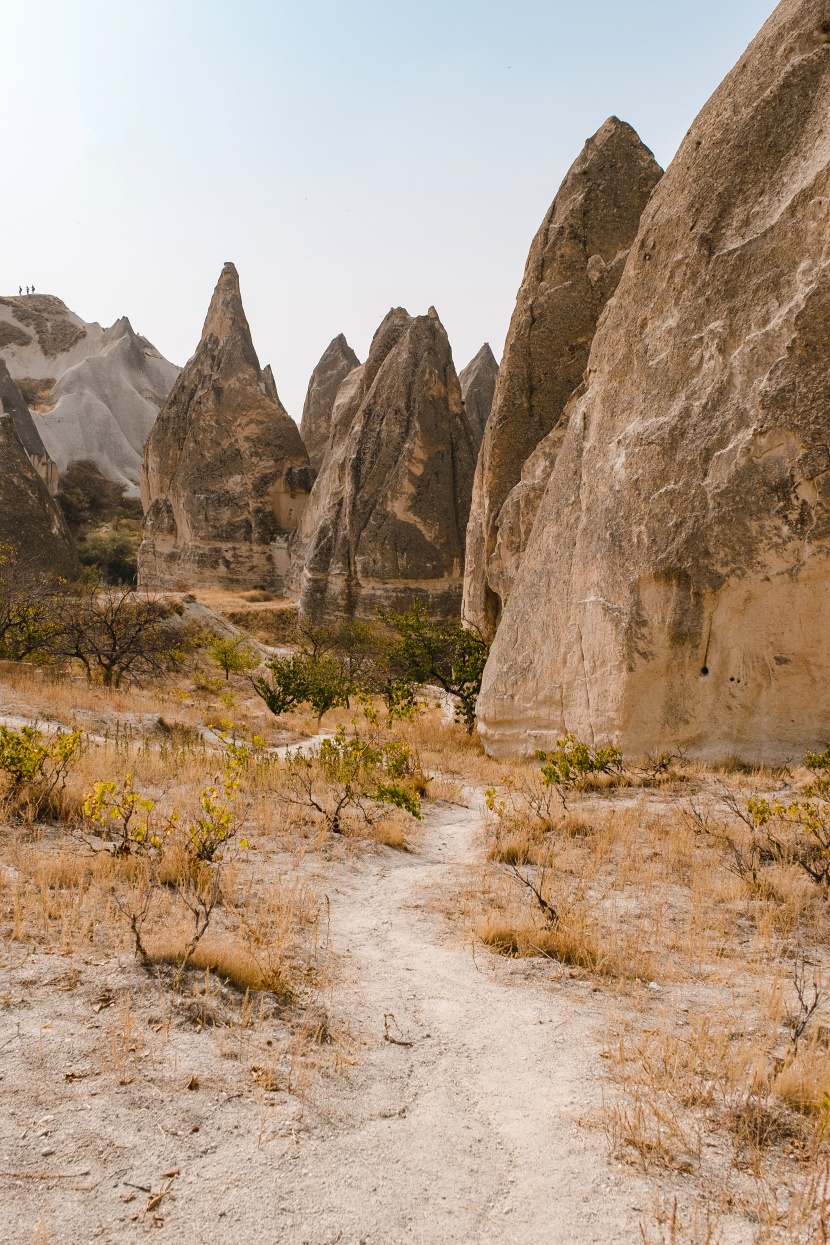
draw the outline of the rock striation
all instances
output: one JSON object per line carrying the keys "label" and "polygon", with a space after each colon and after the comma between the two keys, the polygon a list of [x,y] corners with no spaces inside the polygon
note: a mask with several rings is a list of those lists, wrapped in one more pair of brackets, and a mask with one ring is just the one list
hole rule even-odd
{"label": "rock striation", "polygon": [[310,379],[302,413],[300,432],[308,452],[311,465],[315,471],[319,472],[329,438],[333,405],[341,384],[348,374],[359,366],[360,361],[349,345],[344,335],[340,334],[329,344],[315,368]]}
{"label": "rock striation", "polygon": [[24,449],[36,471],[44,482],[50,495],[55,497],[58,487],[58,467],[48,454],[32,419],[28,406],[18,388],[12,380],[4,360],[0,357],[0,411],[12,417],[17,432]]}
{"label": "rock striation", "polygon": [[0,416],[0,545],[5,549],[13,549],[15,561],[24,572],[73,579],[79,571],[73,542],[60,508],[48,491],[45,482],[35,468],[18,433],[14,414],[6,412],[5,405]]}
{"label": "rock striation", "polygon": [[125,485],[130,495],[137,495],[144,443],[181,369],[163,358],[147,339],[136,334],[126,316],[107,328],[80,320],[61,300],[48,294],[0,299],[0,353],[31,410],[40,438],[61,473],[74,461],[94,461],[104,476]]}
{"label": "rock striation", "polygon": [[[558,427],[568,400],[581,383],[599,317],[617,287],[644,208],[663,171],[631,127],[612,116],[588,142],[567,175],[532,244],[507,337],[492,408],[478,459],[467,539],[463,613],[465,620],[491,639],[510,590],[542,492],[537,481],[548,476],[559,445],[558,434],[522,483],[522,469],[541,442]],[[520,484],[522,492],[503,510],[512,490]]]}
{"label": "rock striation", "polygon": [[488,662],[479,703],[480,727],[487,749],[500,757],[548,746],[566,729],[589,741],[615,740],[631,756],[680,746],[710,761],[732,753],[751,761],[781,762],[830,739],[830,658],[825,640],[830,607],[830,8],[825,0],[784,0],[699,115],[646,209],[620,285],[592,344],[585,391],[571,405],[558,456]]}
{"label": "rock striation", "polygon": [[342,381],[332,412],[332,430],[324,459],[295,542],[294,555],[302,616],[317,623],[374,616],[376,606],[405,608],[415,596],[429,604],[434,617],[458,617],[462,591],[464,543],[475,460],[475,442],[464,409],[447,335],[434,309],[417,318],[400,308],[390,311],[375,334],[367,361]]}
{"label": "rock striation", "polygon": [[237,270],[230,262],[224,266],[208,312],[199,346],[177,381],[146,443],[141,482],[145,519],[139,558],[139,582],[152,587],[220,586],[230,588],[260,588],[281,593],[289,563],[288,541],[300,518],[311,487],[312,474],[298,428],[280,404],[272,378],[268,381],[259,364],[241,300]]}
{"label": "rock striation", "polygon": [[474,357],[459,374],[459,380],[466,413],[478,447],[483,439],[484,430],[492,408],[499,368],[498,364],[488,343],[485,343]]}

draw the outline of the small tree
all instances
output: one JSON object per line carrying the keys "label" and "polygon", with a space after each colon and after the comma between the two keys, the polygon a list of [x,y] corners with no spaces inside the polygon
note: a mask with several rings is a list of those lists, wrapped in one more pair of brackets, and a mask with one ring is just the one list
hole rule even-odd
{"label": "small tree", "polygon": [[18,547],[3,544],[0,548],[0,656],[8,660],[21,661],[33,656],[46,653],[57,630],[55,600],[65,587],[61,582],[43,573],[36,561],[26,557]]}
{"label": "small tree", "polygon": [[252,685],[257,694],[261,697],[270,711],[276,716],[280,716],[291,711],[307,701],[307,675],[306,662],[302,655],[293,655],[287,658],[275,657],[266,662],[267,675],[252,678]]}
{"label": "small tree", "polygon": [[198,631],[182,623],[175,607],[149,593],[124,586],[117,588],[103,587],[98,577],[92,575],[79,590],[59,598],[56,604],[56,633],[50,644],[53,652],[60,657],[79,660],[90,679],[99,678],[105,687],[119,687],[124,681],[136,682],[145,677],[161,677],[164,673],[181,667],[189,653],[202,641]]}
{"label": "small tree", "polygon": [[256,669],[260,664],[260,659],[241,635],[230,639],[217,636],[210,645],[210,655],[216,666],[224,671],[227,682],[231,673],[244,674]]}
{"label": "small tree", "polygon": [[458,622],[432,621],[426,604],[414,599],[405,612],[385,611],[380,616],[393,636],[387,645],[383,663],[386,675],[385,692],[389,704],[405,704],[414,700],[414,687],[433,681],[460,701],[455,715],[471,735],[475,725],[475,708],[490,647],[477,631],[465,628]]}

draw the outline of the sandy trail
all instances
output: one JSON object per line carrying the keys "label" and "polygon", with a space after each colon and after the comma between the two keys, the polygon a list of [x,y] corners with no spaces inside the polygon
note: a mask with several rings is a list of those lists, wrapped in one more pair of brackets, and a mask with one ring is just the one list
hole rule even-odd
{"label": "sandy trail", "polygon": [[[579,1126],[577,1118],[598,1108],[598,1040],[590,1031],[602,1021],[588,1000],[569,997],[568,985],[532,980],[534,973],[452,940],[453,931],[428,900],[435,888],[452,886],[475,857],[480,816],[477,810],[442,804],[429,808],[417,852],[363,866],[348,888],[332,897],[331,940],[351,961],[349,999],[340,1000],[368,1041],[351,1094],[352,1121],[304,1157],[306,1175],[293,1191],[293,1204],[304,1211],[281,1241],[335,1240],[375,1242],[606,1242],[639,1240],[639,1223],[654,1195],[608,1163],[601,1135]],[[404,1047],[384,1040],[385,1015],[391,1036],[413,1043]],[[332,1229],[330,1236],[310,1235],[315,1221]]]}
{"label": "sandy trail", "polygon": [[[441,803],[428,806],[411,854],[384,850],[335,865],[318,865],[330,901],[336,989],[329,1008],[336,1023],[345,1021],[354,1042],[354,1064],[342,1075],[311,1076],[304,1102],[284,1092],[263,1096],[248,1079],[256,1037],[212,1038],[183,1026],[172,1028],[166,1047],[134,1055],[127,1075],[107,1072],[123,1043],[117,1006],[101,1013],[93,1005],[104,985],[118,998],[132,998],[134,1031],[152,1035],[153,1017],[170,1004],[165,987],[151,984],[129,956],[108,965],[33,952],[3,974],[0,1022],[0,1200],[0,1242],[32,1242],[37,1224],[47,1225],[49,1241],[135,1243],[149,1231],[191,1242],[381,1245],[488,1242],[493,1245],[638,1240],[656,1191],[608,1159],[602,1132],[578,1124],[600,1107],[604,1009],[589,984],[553,974],[550,965],[507,961],[462,942],[458,928],[438,911],[436,892],[450,894],[479,852],[479,810]],[[149,1190],[168,1189],[158,1212],[143,1209]],[[68,989],[50,983],[75,965],[78,981]],[[410,1046],[384,1040],[385,1015],[392,1035]],[[201,1078],[198,1094],[186,1089],[193,1073]]]}

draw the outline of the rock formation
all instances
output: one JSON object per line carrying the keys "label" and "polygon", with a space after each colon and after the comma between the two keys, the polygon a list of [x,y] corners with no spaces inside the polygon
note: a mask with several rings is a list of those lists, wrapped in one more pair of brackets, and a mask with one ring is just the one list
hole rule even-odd
{"label": "rock formation", "polygon": [[41,440],[61,473],[73,461],[92,460],[106,477],[126,485],[129,493],[136,496],[145,441],[180,370],[163,358],[147,339],[137,335],[125,317],[106,328],[80,320],[60,299],[45,294],[0,299],[0,354],[29,405]]}
{"label": "rock formation", "polygon": [[488,343],[485,343],[474,357],[459,374],[459,380],[466,413],[475,438],[476,446],[480,446],[484,434],[484,430],[491,410],[499,371],[499,366]]}
{"label": "rock formation", "polygon": [[593,343],[585,391],[573,401],[559,453],[489,659],[479,703],[480,725],[488,749],[500,757],[548,746],[566,729],[589,741],[616,740],[630,756],[681,746],[704,759],[736,754],[752,761],[782,761],[830,739],[830,659],[825,637],[830,604],[830,12],[826,0],[784,0],[694,123],[645,212],[621,282]]}
{"label": "rock formation", "polygon": [[414,596],[428,602],[435,618],[459,616],[462,586],[464,541],[475,460],[475,442],[468,423],[446,333],[434,309],[425,316],[412,317],[401,308],[391,310],[375,334],[367,361],[342,382],[332,414],[332,434],[295,546],[296,565],[301,566],[300,614],[316,622],[374,617],[375,607],[406,607]]}
{"label": "rock formation", "polygon": [[50,495],[55,496],[58,486],[58,472],[56,464],[47,453],[22,394],[12,380],[4,360],[0,357],[0,412],[11,415],[21,442],[33,466],[44,482]]}
{"label": "rock formation", "polygon": [[349,345],[344,335],[340,334],[329,344],[311,375],[303,409],[300,427],[301,435],[308,451],[311,466],[319,472],[330,433],[332,409],[340,386],[345,377],[358,366],[360,361]]}
{"label": "rock formation", "polygon": [[15,559],[24,571],[73,579],[79,570],[73,543],[63,515],[31,461],[18,433],[14,414],[5,412],[5,405],[0,417],[0,547],[15,550]]}
{"label": "rock formation", "polygon": [[241,300],[236,268],[225,264],[211,302],[199,346],[176,383],[147,442],[141,480],[142,499],[145,509],[144,536],[139,553],[139,582],[156,588],[213,585],[234,588],[261,588],[281,593],[289,562],[288,539],[298,523],[311,486],[311,472],[297,426],[286,413],[260,367]]}
{"label": "rock formation", "polygon": [[[532,473],[502,519],[502,509],[512,489],[520,483],[524,464],[543,439],[556,429],[569,398],[582,380],[598,319],[619,281],[644,208],[662,172],[631,127],[611,117],[587,144],[567,175],[532,244],[507,337],[492,410],[478,459],[467,542],[463,614],[466,621],[492,638],[540,499]],[[542,475],[547,475],[552,464],[546,461]],[[548,449],[555,451],[558,439]]]}

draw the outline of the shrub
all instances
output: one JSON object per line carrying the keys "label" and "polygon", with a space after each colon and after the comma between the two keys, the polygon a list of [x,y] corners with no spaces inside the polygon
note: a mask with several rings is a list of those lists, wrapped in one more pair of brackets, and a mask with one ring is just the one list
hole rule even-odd
{"label": "shrub", "polygon": [[210,645],[210,655],[215,665],[224,672],[227,682],[231,673],[245,674],[255,669],[261,664],[259,658],[242,636],[229,639],[217,636]]}
{"label": "shrub", "polygon": [[24,815],[26,820],[33,821],[48,807],[54,808],[65,785],[69,770],[80,750],[83,736],[81,731],[58,732],[46,740],[43,732],[32,726],[25,725],[17,731],[0,725],[0,770],[7,776],[9,789],[7,793],[13,810]]}
{"label": "shrub", "polygon": [[563,807],[567,808],[567,795],[583,780],[591,774],[622,773],[622,755],[620,750],[614,746],[595,749],[577,739],[575,735],[569,733],[557,740],[557,748],[550,752],[539,751],[536,755],[538,760],[542,762],[541,771],[546,784],[556,789]]}
{"label": "shrub", "polygon": [[383,806],[396,806],[420,820],[420,797],[415,784],[417,765],[408,744],[397,737],[382,741],[376,731],[367,737],[351,736],[341,727],[334,738],[324,740],[319,748],[307,753],[297,751],[286,758],[287,784],[280,797],[291,803],[314,810],[324,817],[328,829],[335,834],[342,833],[342,818],[347,809],[355,809],[370,824]]}
{"label": "shrub", "polygon": [[137,580],[137,558],[140,535],[137,531],[121,528],[93,533],[79,546],[78,555],[82,565],[97,568],[105,582],[111,585],[134,585]]}

